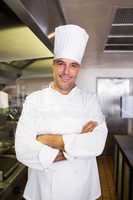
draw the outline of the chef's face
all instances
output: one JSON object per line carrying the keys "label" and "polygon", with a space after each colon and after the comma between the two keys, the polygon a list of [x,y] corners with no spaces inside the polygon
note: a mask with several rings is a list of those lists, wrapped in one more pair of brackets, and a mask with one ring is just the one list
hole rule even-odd
{"label": "chef's face", "polygon": [[54,88],[61,92],[63,94],[68,94],[75,85],[75,81],[79,72],[80,66],[76,61],[69,59],[59,58],[61,59],[55,59],[53,63],[53,72],[54,84]]}

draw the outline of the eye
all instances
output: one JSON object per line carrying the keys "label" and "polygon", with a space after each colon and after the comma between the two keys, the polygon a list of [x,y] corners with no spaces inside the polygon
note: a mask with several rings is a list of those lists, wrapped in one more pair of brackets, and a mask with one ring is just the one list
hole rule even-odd
{"label": "eye", "polygon": [[73,63],[70,65],[74,68],[79,68],[79,64],[75,63]]}
{"label": "eye", "polygon": [[56,60],[58,61],[55,61],[55,64],[58,66],[63,66],[64,64],[64,62],[60,60]]}
{"label": "eye", "polygon": [[64,65],[64,62],[60,61],[56,64],[60,65]]}

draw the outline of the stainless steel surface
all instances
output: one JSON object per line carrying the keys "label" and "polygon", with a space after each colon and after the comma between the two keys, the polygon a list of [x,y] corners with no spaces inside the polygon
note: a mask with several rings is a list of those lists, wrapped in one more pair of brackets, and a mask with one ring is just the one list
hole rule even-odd
{"label": "stainless steel surface", "polygon": [[[31,65],[39,59],[44,59],[41,70],[43,71],[41,73],[47,74],[47,70],[48,66],[46,60],[53,58],[52,49],[53,51],[53,39],[49,39],[49,34],[54,31],[55,27],[60,24],[65,24],[65,19],[60,6],[58,0],[37,0],[33,1],[17,0],[19,1],[13,0],[1,0],[0,3],[0,62],[0,83],[7,85],[11,83],[22,75],[22,70],[30,66],[31,71]],[[39,66],[36,66],[37,71]],[[34,66],[33,71],[36,70]],[[51,69],[51,66],[48,68]]]}
{"label": "stainless steel surface", "polygon": [[[3,131],[4,135],[3,136],[0,132],[0,198],[1,200],[12,199],[20,199],[21,196],[22,198],[23,191],[26,183],[27,177],[27,170],[26,166],[25,166],[18,162],[18,161],[16,158],[14,144],[14,134],[13,136],[9,135],[5,135],[8,133],[4,132]],[[10,125],[10,121],[8,125],[8,129]],[[14,125],[14,122],[11,122],[11,124],[13,123]]]}
{"label": "stainless steel surface", "polygon": [[[49,39],[48,40],[47,34],[54,32],[55,27],[60,24],[64,24],[65,22],[64,18],[62,18],[63,14],[61,15],[60,16],[61,11],[62,10],[57,7],[57,2],[59,1],[51,0],[35,0],[33,4],[33,1],[21,0],[15,1],[17,0],[4,0],[4,1],[16,14],[19,17],[37,36],[51,51],[53,50],[53,46]],[[53,16],[54,14],[54,18]],[[50,33],[49,31],[50,29]]]}
{"label": "stainless steel surface", "polygon": [[[133,57],[131,52],[127,52],[121,53],[122,52],[108,53],[103,53],[105,45],[111,29],[112,23],[114,19],[115,15],[117,9],[122,8],[133,8],[133,1],[131,0],[95,0],[91,1],[85,0],[60,0],[60,1],[67,23],[75,23],[80,25],[86,29],[90,35],[90,37],[85,57],[84,58],[84,62],[83,62],[87,68],[88,68],[92,67],[93,63],[98,68],[104,67],[109,68],[117,68],[122,68],[121,64],[117,64],[116,62],[133,62]],[[113,65],[109,65],[110,62],[115,64]],[[128,67],[127,64],[126,67]]]}
{"label": "stainless steel surface", "polygon": [[[32,62],[32,58],[34,61],[39,58],[48,58],[54,56],[51,52],[35,35],[14,13],[2,0],[0,2],[0,56],[0,82],[1,86],[12,83],[14,84],[14,81],[22,74],[22,70],[23,66],[28,67],[28,63]],[[18,60],[23,60],[25,61],[18,63],[20,62]],[[19,62],[12,62],[14,63],[11,62],[15,60],[16,60]],[[44,66],[44,70],[45,72],[45,68]]]}
{"label": "stainless steel surface", "polygon": [[11,176],[6,177],[8,178],[2,181],[0,181],[0,196],[1,198],[1,193],[6,192],[6,189],[7,191],[8,187],[12,187],[12,183],[14,183],[20,174],[23,170],[26,170],[26,167],[23,165],[19,163],[18,162],[18,166],[14,169],[10,175]]}
{"label": "stainless steel surface", "polygon": [[27,169],[25,166],[18,162],[18,161],[16,158],[14,146],[14,136],[7,136],[3,138],[1,133],[0,136],[0,198],[1,200],[10,199],[20,199],[21,196],[22,198],[23,191],[26,183],[27,177]]}
{"label": "stainless steel surface", "polygon": [[1,154],[5,153],[11,149],[13,144],[11,143],[13,142],[5,141],[0,141],[0,154]]}
{"label": "stainless steel surface", "polygon": [[[47,9],[46,12],[44,10],[44,15],[43,15],[42,10],[44,8],[42,3],[42,7],[40,3],[40,1],[34,1],[34,5],[32,1],[27,1],[28,3],[25,2],[20,0],[16,1],[12,0],[4,0],[4,1],[16,14],[22,21],[30,27],[33,32],[37,35],[40,40],[44,42],[49,49],[52,50],[52,45],[46,36],[46,32],[47,24],[45,23],[47,15]],[[44,16],[44,18],[43,23],[40,19],[41,23],[41,27],[39,22],[38,24],[37,21],[37,20],[42,17],[42,16]],[[36,14],[38,16],[39,14],[39,17],[36,17],[35,19]],[[32,3],[32,7],[31,5],[30,3]],[[46,17],[45,15],[46,13]]]}
{"label": "stainless steel surface", "polygon": [[130,79],[118,78],[98,78],[97,81],[97,92],[98,96],[101,106],[106,118],[107,124],[109,130],[109,134],[106,147],[106,153],[110,153],[112,152],[114,147],[113,144],[113,134],[128,134],[128,120],[126,119],[122,119],[121,114],[121,96],[126,95],[124,94],[129,94],[130,90]]}
{"label": "stainless steel surface", "polygon": [[3,171],[0,170],[0,181],[3,181]]}
{"label": "stainless steel surface", "polygon": [[133,8],[118,8],[116,11],[112,24],[112,25],[107,41],[105,47],[105,52],[133,52],[133,41],[132,43],[133,35]]}
{"label": "stainless steel surface", "polygon": [[[0,51],[0,61],[4,62],[8,61],[7,66],[6,64],[2,67],[6,69],[10,68],[15,71],[20,68],[16,68],[9,65],[9,61],[16,60],[20,60],[33,59],[43,57],[47,57],[51,55],[49,50],[48,49],[35,35],[26,25],[22,20],[17,17],[15,13],[1,0],[0,3],[0,44],[1,42]],[[20,1],[15,1],[16,3]]]}
{"label": "stainless steel surface", "polygon": [[0,163],[1,161],[0,170],[0,175],[1,173],[0,181],[3,181],[7,179],[14,171],[18,166],[19,164],[17,160],[16,159],[15,155],[8,155],[4,154],[6,155],[2,154],[4,155],[0,155]]}

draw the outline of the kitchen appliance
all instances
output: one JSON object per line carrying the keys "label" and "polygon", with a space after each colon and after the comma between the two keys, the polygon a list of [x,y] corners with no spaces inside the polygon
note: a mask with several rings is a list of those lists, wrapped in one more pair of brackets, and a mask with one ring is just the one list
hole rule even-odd
{"label": "kitchen appliance", "polygon": [[0,155],[6,153],[7,151],[8,153],[10,149],[11,151],[12,145],[13,145],[11,141],[7,141],[3,140],[5,141],[0,140]]}
{"label": "kitchen appliance", "polygon": [[10,155],[0,155],[0,163],[1,161],[0,168],[0,181],[3,181],[7,179],[16,168],[19,165],[15,157],[16,156]]}
{"label": "kitchen appliance", "polygon": [[114,150],[114,140],[113,135],[116,134],[122,134],[120,135],[128,134],[128,119],[124,118],[121,117],[121,110],[122,96],[127,95],[129,95],[130,91],[131,83],[131,79],[129,78],[116,78],[115,78],[101,77],[97,78],[97,93],[99,101],[101,105],[102,110],[106,118],[107,125],[109,133],[108,136],[104,153],[107,154],[112,154]]}

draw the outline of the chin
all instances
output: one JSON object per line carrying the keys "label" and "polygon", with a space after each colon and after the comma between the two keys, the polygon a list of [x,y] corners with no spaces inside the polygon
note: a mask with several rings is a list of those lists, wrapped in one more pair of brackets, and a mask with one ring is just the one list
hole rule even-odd
{"label": "chin", "polygon": [[70,91],[75,85],[75,83],[73,82],[65,82],[61,80],[60,79],[57,83],[58,87],[62,90],[66,91]]}
{"label": "chin", "polygon": [[68,86],[64,87],[66,86],[63,87],[62,85],[61,89],[67,92],[68,92],[74,87],[72,86]]}

